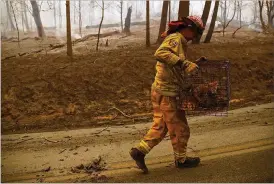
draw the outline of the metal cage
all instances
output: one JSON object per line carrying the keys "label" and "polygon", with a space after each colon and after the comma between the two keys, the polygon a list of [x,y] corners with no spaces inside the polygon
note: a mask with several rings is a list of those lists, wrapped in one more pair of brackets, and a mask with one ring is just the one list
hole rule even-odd
{"label": "metal cage", "polygon": [[181,109],[185,110],[187,115],[193,115],[197,116],[202,115],[223,116],[227,116],[229,107],[230,95],[230,80],[229,75],[230,65],[229,61],[208,60],[198,63],[199,68],[198,72],[194,75],[186,76],[182,73],[186,86],[190,86],[188,88],[181,92],[180,101]]}

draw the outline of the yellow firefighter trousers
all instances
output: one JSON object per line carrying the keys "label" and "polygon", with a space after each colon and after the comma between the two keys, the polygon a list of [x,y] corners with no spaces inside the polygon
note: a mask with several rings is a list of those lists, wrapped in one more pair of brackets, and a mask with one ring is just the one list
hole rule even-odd
{"label": "yellow firefighter trousers", "polygon": [[168,132],[171,140],[174,152],[175,160],[179,161],[184,162],[186,155],[187,143],[190,136],[190,131],[186,117],[185,112],[177,108],[177,104],[176,97],[164,96],[158,93],[152,89],[151,96],[152,103],[153,107],[154,117],[154,122],[152,126],[138,146],[136,148],[145,154],[149,153],[152,148],[161,142]]}

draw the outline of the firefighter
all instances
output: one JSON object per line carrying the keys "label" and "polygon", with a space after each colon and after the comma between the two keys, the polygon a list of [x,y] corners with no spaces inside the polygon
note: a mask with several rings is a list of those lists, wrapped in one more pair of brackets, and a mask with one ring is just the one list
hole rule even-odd
{"label": "firefighter", "polygon": [[194,167],[200,163],[200,157],[186,157],[187,144],[190,136],[190,129],[185,114],[185,112],[178,107],[177,102],[179,95],[180,88],[178,84],[178,81],[171,71],[170,67],[179,67],[187,74],[191,74],[197,71],[198,67],[195,63],[188,60],[186,56],[187,42],[202,34],[204,27],[203,23],[200,17],[194,16],[182,17],[177,21],[172,21],[169,25],[168,31],[161,35],[166,38],[165,39],[155,53],[155,56],[157,60],[156,69],[156,74],[154,82],[151,89],[151,97],[154,115],[153,120],[154,120],[153,125],[138,145],[130,150],[130,155],[135,161],[139,169],[146,173],[148,172],[145,162],[145,155],[149,153],[152,148],[161,142],[168,132],[169,133],[173,148],[175,161],[175,166],[179,168]]}

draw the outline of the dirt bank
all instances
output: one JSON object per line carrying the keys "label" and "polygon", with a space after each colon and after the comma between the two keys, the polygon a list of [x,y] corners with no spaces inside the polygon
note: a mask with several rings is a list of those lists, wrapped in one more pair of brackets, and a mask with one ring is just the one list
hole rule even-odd
{"label": "dirt bank", "polygon": [[[156,62],[153,57],[157,44],[149,48],[144,47],[144,38],[139,35],[144,31],[140,29],[131,36],[124,38],[117,36],[109,37],[111,47],[104,47],[98,52],[93,51],[95,40],[89,40],[82,44],[75,46],[75,54],[73,62],[67,58],[61,48],[57,53],[46,53],[32,54],[2,61],[2,110],[2,133],[21,132],[29,132],[72,129],[76,128],[102,126],[107,122],[113,125],[124,123],[137,123],[151,120],[150,87],[154,79],[155,72],[154,67]],[[237,39],[233,39],[229,36],[223,38],[219,35],[215,35],[211,44],[190,45],[188,53],[190,59],[197,59],[201,54],[211,59],[228,59],[231,63],[231,79],[232,99],[231,108],[253,105],[265,102],[271,102],[273,87],[274,56],[273,45],[273,37],[268,37],[261,35],[254,35],[255,33],[243,32],[238,35]],[[113,105],[117,107],[127,115],[136,115],[133,119],[123,116],[118,110],[109,110]]]}

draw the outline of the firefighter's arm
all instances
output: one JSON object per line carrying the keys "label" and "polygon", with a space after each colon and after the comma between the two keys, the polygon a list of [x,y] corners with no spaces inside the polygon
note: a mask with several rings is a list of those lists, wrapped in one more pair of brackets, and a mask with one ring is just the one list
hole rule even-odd
{"label": "firefighter's arm", "polygon": [[162,62],[172,66],[177,66],[175,65],[182,67],[184,71],[188,74],[193,73],[198,69],[198,66],[194,63],[190,61],[187,60],[184,53],[180,53],[178,54],[182,57],[177,56],[175,53],[178,53],[178,49],[183,45],[179,44],[181,41],[179,37],[175,37],[171,36],[169,37],[167,37],[155,53],[155,55],[156,59]]}
{"label": "firefighter's arm", "polygon": [[156,58],[158,60],[169,65],[173,66],[179,62],[181,60],[186,58],[181,58],[174,53],[178,53],[179,46],[182,46],[178,43],[181,41],[179,37],[172,37],[172,36],[166,38],[161,45],[157,50],[154,55]]}

